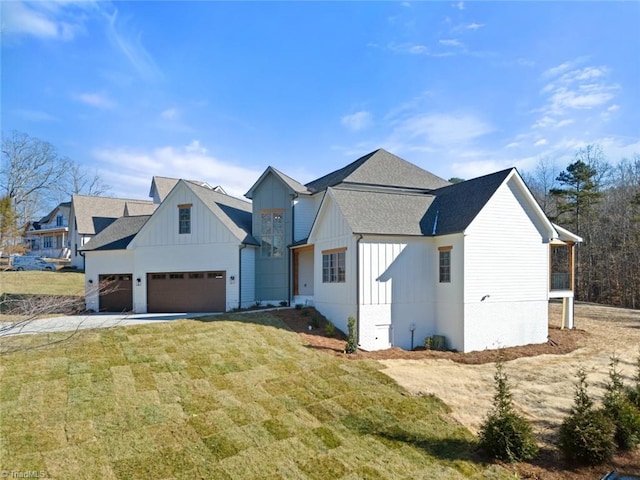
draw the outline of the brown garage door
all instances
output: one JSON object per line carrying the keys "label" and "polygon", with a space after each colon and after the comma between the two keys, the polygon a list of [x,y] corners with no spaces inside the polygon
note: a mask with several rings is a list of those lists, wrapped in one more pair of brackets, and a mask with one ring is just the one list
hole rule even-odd
{"label": "brown garage door", "polygon": [[99,296],[99,310],[103,312],[127,312],[132,311],[132,275],[128,274],[114,274],[112,275],[99,275],[99,282],[100,289]]}
{"label": "brown garage door", "polygon": [[226,289],[225,272],[210,272],[187,272],[153,273],[147,274],[147,312],[221,312],[226,310]]}

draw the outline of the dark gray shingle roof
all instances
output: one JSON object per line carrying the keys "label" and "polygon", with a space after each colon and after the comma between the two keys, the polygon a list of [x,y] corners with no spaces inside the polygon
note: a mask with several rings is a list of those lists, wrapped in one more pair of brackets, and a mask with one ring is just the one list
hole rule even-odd
{"label": "dark gray shingle roof", "polygon": [[252,235],[252,208],[251,203],[245,201],[226,194],[221,193],[206,187],[199,186],[191,182],[185,181],[185,183],[200,199],[223,223],[242,243],[253,245],[260,245]]}
{"label": "dark gray shingle roof", "polygon": [[131,216],[118,218],[96,235],[84,246],[79,250],[88,251],[94,251],[117,250],[126,249],[131,241],[144,225],[150,217],[148,214],[143,216]]}
{"label": "dark gray shingle roof", "polygon": [[428,233],[421,230],[421,221],[434,199],[434,195],[415,193],[396,193],[384,191],[371,191],[342,188],[331,189],[332,195],[350,227],[354,233],[390,235],[423,235]]}
{"label": "dark gray shingle roof", "polygon": [[422,228],[427,235],[443,235],[462,232],[468,227],[503,182],[514,169],[512,168],[444,187],[432,192],[436,197],[422,221]]}
{"label": "dark gray shingle roof", "polygon": [[431,190],[450,185],[447,181],[383,149],[379,149],[362,157],[341,169],[337,170],[305,185],[312,194],[337,185],[341,183],[348,183]]}
{"label": "dark gray shingle roof", "polygon": [[390,235],[419,235],[432,236],[463,232],[471,223],[504,181],[514,169],[509,169],[485,176],[441,188],[428,193],[413,193],[388,190],[341,187],[332,188],[330,191],[345,219],[354,233]]}

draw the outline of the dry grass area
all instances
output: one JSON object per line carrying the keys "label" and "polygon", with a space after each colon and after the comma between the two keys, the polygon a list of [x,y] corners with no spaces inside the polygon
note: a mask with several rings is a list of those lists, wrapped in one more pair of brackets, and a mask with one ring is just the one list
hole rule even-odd
{"label": "dry grass area", "polygon": [[[603,388],[608,379],[608,365],[612,354],[619,356],[621,369],[626,381],[631,382],[634,372],[634,364],[640,352],[640,312],[608,307],[577,304],[575,327],[588,333],[580,339],[579,348],[562,355],[543,355],[519,358],[506,362],[505,369],[512,383],[515,403],[521,411],[531,422],[538,437],[545,446],[549,447],[555,443],[558,427],[568,412],[573,402],[575,375],[578,365],[583,365],[588,372],[589,392],[597,402],[602,398]],[[386,367],[383,371],[412,393],[436,395],[452,408],[452,416],[475,433],[492,403],[494,364],[471,365],[458,363],[448,359],[424,359],[418,360],[388,359],[381,361]],[[640,453],[635,454],[621,460],[626,469],[640,472]],[[560,325],[560,305],[552,304],[550,308],[550,325]]]}

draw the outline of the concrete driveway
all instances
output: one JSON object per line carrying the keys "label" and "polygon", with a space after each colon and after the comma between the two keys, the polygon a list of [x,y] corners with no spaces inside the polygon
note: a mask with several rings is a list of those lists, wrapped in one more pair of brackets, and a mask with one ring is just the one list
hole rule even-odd
{"label": "concrete driveway", "polygon": [[0,336],[7,336],[58,332],[73,331],[80,329],[105,328],[109,327],[142,324],[150,324],[175,320],[197,318],[216,314],[212,313],[197,313],[137,314],[92,314],[69,316],[64,316],[34,320],[23,322],[0,322]]}

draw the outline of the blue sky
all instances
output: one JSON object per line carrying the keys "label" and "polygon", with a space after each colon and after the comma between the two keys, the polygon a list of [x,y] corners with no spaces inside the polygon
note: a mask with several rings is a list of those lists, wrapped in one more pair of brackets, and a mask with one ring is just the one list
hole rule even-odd
{"label": "blue sky", "polygon": [[577,149],[588,144],[600,144],[611,163],[640,152],[640,2],[67,2],[2,2],[2,131],[18,130],[53,143],[61,154],[99,172],[115,196],[145,198],[153,175],[205,180],[241,197],[269,164],[304,183],[340,167],[381,146],[442,177],[470,178],[512,166],[530,172],[541,158],[553,159],[561,169],[568,164]]}

